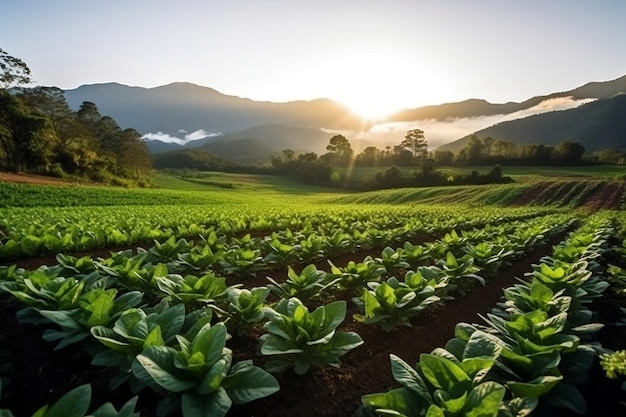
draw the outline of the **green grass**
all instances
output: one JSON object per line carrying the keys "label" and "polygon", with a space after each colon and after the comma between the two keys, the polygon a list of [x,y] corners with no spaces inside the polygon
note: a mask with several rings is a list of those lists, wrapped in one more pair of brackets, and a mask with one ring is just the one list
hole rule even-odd
{"label": "green grass", "polygon": [[[545,180],[546,178],[553,179],[563,178],[598,179],[613,179],[617,177],[626,175],[626,167],[610,165],[592,165],[588,166],[571,167],[559,166],[542,166],[538,167],[530,166],[502,166],[503,171],[503,175],[512,177],[516,181],[520,182]],[[354,167],[336,169],[342,176],[350,181],[359,182],[365,180],[371,180],[379,172],[383,172],[388,168],[384,167]],[[465,167],[441,167],[436,169],[448,175],[463,175],[475,170],[482,174],[487,173],[493,166],[467,166]],[[407,176],[414,174],[416,168],[410,167],[397,167]]]}
{"label": "green grass", "polygon": [[93,186],[84,185],[74,186],[51,186],[0,182],[0,208],[19,207],[62,207],[109,206],[214,205],[234,205],[253,203],[259,204],[266,203],[297,202],[301,204],[316,204],[325,199],[348,193],[332,189],[304,185],[284,178],[272,176],[260,176],[239,174],[205,173],[204,175],[192,178],[185,178],[161,174],[155,176],[152,183],[156,188],[147,189]]}

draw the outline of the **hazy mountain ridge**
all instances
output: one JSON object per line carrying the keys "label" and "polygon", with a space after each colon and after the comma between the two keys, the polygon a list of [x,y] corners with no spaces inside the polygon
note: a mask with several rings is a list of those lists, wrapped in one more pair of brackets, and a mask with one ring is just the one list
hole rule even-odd
{"label": "hazy mountain ridge", "polygon": [[[554,146],[566,140],[581,143],[587,151],[591,152],[603,149],[626,149],[626,95],[622,94],[609,98],[600,99],[569,110],[549,112],[500,123],[473,133],[480,138],[489,137],[512,142],[518,145],[543,144]],[[465,146],[469,140],[469,135],[458,140],[442,146],[437,149],[456,152]]]}
{"label": "hazy mountain ridge", "polygon": [[[211,88],[179,82],[153,88],[131,87],[116,83],[85,85],[73,90],[67,90],[65,95],[71,108],[77,109],[83,101],[93,101],[102,114],[113,117],[122,128],[133,127],[143,135],[152,134],[152,138],[205,137],[199,140],[177,140],[185,145],[154,140],[147,141],[150,151],[156,153],[192,147],[214,152],[223,157],[231,156],[237,160],[267,160],[268,156],[287,148],[303,152],[324,152],[325,146],[334,134],[341,133],[355,142],[366,141],[376,144],[369,131],[373,124],[355,115],[346,107],[329,99],[280,103],[254,100],[223,94]],[[521,103],[514,102],[494,104],[481,99],[474,99],[404,110],[376,123],[398,125],[398,142],[402,140],[402,129],[420,125],[419,121],[447,121],[466,120],[497,115],[515,115],[549,100],[562,97],[570,97],[574,99],[605,99],[626,92],[626,75],[615,80],[603,82],[592,82],[568,91],[533,97]],[[601,112],[585,116],[588,129],[574,129],[580,133],[571,134],[572,121],[566,117],[530,118],[501,123],[475,132],[480,136],[489,135],[498,139],[528,141],[528,135],[543,141],[536,131],[548,128],[552,136],[577,140],[590,149],[585,142],[591,140],[588,136],[611,128],[600,119],[610,114]],[[241,152],[242,140],[246,140],[246,146],[261,152],[256,159]],[[455,135],[444,148],[457,149],[463,146],[463,139],[455,141],[461,135]],[[520,133],[516,135],[503,129],[509,125],[529,132],[527,137]],[[610,135],[610,145],[615,145],[615,135]],[[542,120],[550,120],[547,127]],[[559,125],[566,120],[569,125]]]}

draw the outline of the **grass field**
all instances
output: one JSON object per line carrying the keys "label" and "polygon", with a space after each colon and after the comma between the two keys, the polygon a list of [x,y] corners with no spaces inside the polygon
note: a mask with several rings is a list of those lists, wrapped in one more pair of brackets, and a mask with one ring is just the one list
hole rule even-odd
{"label": "grass field", "polygon": [[[593,165],[589,166],[570,167],[560,166],[503,166],[503,175],[512,177],[515,181],[520,182],[539,181],[547,179],[570,179],[574,178],[583,179],[614,179],[626,175],[626,167],[610,165]],[[338,170],[342,176],[356,182],[373,178],[379,172],[384,172],[386,168],[366,167],[355,167],[351,168],[342,168]],[[437,169],[450,176],[465,174],[475,170],[482,174],[488,173],[492,166],[467,166],[465,167],[442,167]],[[409,167],[398,167],[406,176],[414,174],[416,169]]]}

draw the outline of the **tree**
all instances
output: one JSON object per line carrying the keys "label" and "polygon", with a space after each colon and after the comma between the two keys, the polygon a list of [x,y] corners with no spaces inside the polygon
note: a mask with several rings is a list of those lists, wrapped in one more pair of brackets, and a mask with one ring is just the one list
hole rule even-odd
{"label": "tree", "polygon": [[355,165],[362,166],[367,166],[371,167],[376,166],[378,161],[380,152],[375,146],[370,146],[363,149],[361,153],[356,156],[355,161]]}
{"label": "tree", "polygon": [[418,166],[424,164],[428,156],[428,145],[422,130],[418,129],[408,130],[404,139],[399,146],[411,153],[412,161],[415,165],[417,171]]}
{"label": "tree", "polygon": [[0,90],[0,144],[8,168],[18,171],[25,169],[46,169],[52,161],[53,151],[56,145],[56,136],[49,120],[31,112],[30,108],[17,96],[10,94],[5,90]]}
{"label": "tree", "polygon": [[424,135],[423,131],[418,129],[408,130],[404,139],[400,145],[405,149],[411,152],[414,159],[425,159],[428,155],[428,145]]}
{"label": "tree", "polygon": [[434,152],[434,160],[436,164],[436,165],[441,166],[450,165],[454,160],[454,153],[451,151],[442,150],[438,150]]}
{"label": "tree", "polygon": [[562,163],[574,165],[579,164],[585,152],[584,146],[578,143],[569,141],[565,141],[556,146],[555,150],[557,157]]}
{"label": "tree", "polygon": [[32,83],[31,72],[29,68],[21,59],[11,56],[5,51],[0,48],[0,89],[7,89],[12,86],[18,86],[24,84]]}
{"label": "tree", "polygon": [[329,143],[326,148],[332,155],[333,162],[339,165],[349,165],[350,161],[352,160],[353,152],[350,142],[342,135],[336,135],[331,138]]}

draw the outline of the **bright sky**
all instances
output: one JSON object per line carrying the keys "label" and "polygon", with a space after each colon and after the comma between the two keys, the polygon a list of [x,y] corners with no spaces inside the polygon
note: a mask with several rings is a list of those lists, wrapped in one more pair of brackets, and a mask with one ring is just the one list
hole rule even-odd
{"label": "bright sky", "polygon": [[70,89],[83,84],[113,82],[149,88],[177,81],[187,81],[213,88],[225,94],[277,102],[326,97],[337,100],[368,116],[401,109],[481,97],[493,103],[524,100],[531,97],[574,88],[590,81],[608,81],[626,74],[626,0],[536,0],[514,1],[490,0],[247,0],[0,0],[0,48],[28,63],[37,84]]}

